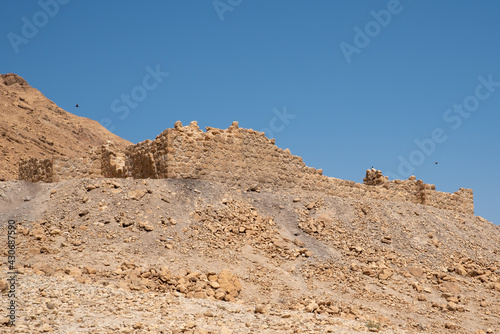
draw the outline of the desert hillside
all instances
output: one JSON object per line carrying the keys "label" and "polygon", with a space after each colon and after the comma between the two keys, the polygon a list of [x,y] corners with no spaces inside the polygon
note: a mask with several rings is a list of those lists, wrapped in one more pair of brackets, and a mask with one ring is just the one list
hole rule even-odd
{"label": "desert hillside", "polygon": [[[208,128],[203,132],[194,121],[185,127],[179,121],[154,139],[133,145],[111,134],[96,122],[63,111],[15,74],[1,76],[2,117],[0,143],[3,153],[0,188],[0,309],[15,301],[15,327],[5,313],[0,314],[0,333],[164,333],[217,334],[259,333],[500,333],[500,227],[474,214],[473,190],[461,188],[453,193],[443,193],[413,176],[406,180],[389,180],[378,169],[367,170],[363,184],[324,176],[321,169],[309,168],[300,157],[278,147],[261,132],[240,128],[236,121],[227,129]],[[14,281],[9,281],[12,270],[18,271]]]}
{"label": "desert hillside", "polygon": [[0,146],[2,157],[0,161],[0,180],[8,180],[17,179],[19,159],[32,157],[41,158],[48,157],[52,155],[71,157],[79,157],[87,153],[92,147],[112,141],[118,146],[123,148],[131,143],[111,133],[96,121],[74,115],[65,111],[48,99],[39,91],[31,86],[20,76],[11,73],[0,75]]}
{"label": "desert hillside", "polygon": [[0,187],[0,211],[2,246],[5,255],[6,220],[15,219],[18,225],[17,263],[19,272],[18,325],[22,332],[97,333],[360,333],[377,331],[384,333],[498,333],[500,329],[500,232],[497,226],[476,216],[422,205],[368,199],[360,200],[330,196],[308,191],[252,191],[201,180],[147,179],[80,179],[53,183],[5,182]]}

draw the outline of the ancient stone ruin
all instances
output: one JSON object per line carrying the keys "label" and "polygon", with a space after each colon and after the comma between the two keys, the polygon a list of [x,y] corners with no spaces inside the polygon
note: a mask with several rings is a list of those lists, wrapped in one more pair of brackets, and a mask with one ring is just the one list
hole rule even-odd
{"label": "ancient stone ruin", "polygon": [[86,156],[78,159],[56,156],[46,159],[29,158],[21,161],[19,167],[19,179],[34,182],[56,182],[68,179],[87,178],[132,178],[143,179],[147,178],[196,179],[219,182],[248,189],[291,189],[322,192],[329,195],[359,199],[368,197],[374,199],[416,203],[443,209],[474,214],[473,194],[471,189],[461,188],[452,194],[436,191],[434,185],[424,183],[413,176],[406,180],[397,180],[389,181],[378,169],[367,170],[363,184],[329,177],[322,175],[322,170],[306,166],[301,157],[292,155],[288,149],[283,150],[275,145],[275,140],[267,138],[264,133],[248,129],[241,129],[235,121],[227,130],[206,127],[206,133],[199,128],[196,121],[184,127],[179,120],[173,128],[164,130],[154,141],[149,140],[127,147],[124,152],[119,150],[111,143],[95,148]]}

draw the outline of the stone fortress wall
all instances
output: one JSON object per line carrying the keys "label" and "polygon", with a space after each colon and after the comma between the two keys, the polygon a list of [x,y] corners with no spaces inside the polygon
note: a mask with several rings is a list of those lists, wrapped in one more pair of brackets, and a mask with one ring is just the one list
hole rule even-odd
{"label": "stone fortress wall", "polygon": [[173,128],[165,130],[152,141],[148,140],[128,147],[122,152],[116,149],[112,143],[95,148],[88,156],[75,160],[64,157],[54,157],[47,159],[38,159],[32,158],[21,161],[19,167],[19,179],[34,182],[57,182],[65,179],[109,177],[116,178],[176,178],[215,181],[248,189],[265,188],[310,190],[319,191],[329,195],[359,199],[368,197],[374,199],[416,203],[470,214],[474,214],[473,194],[471,189],[460,188],[457,192],[447,193],[436,191],[434,185],[424,183],[413,176],[406,180],[397,180],[389,181],[380,171],[373,169],[367,171],[363,184],[324,176],[322,170],[306,166],[300,157],[292,155],[288,149],[283,150],[275,145],[275,140],[267,138],[264,133],[248,129],[240,129],[236,121],[226,130],[207,127],[205,132],[200,129],[195,121],[184,127],[179,120]]}

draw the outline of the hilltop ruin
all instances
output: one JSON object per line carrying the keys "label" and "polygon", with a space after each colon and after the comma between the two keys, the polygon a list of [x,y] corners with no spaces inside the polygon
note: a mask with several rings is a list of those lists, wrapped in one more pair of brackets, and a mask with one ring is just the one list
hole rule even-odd
{"label": "hilltop ruin", "polygon": [[474,214],[473,193],[471,189],[461,188],[453,193],[437,192],[434,185],[425,183],[412,176],[406,180],[390,180],[375,169],[367,170],[363,184],[324,176],[322,170],[306,166],[301,157],[292,155],[288,149],[283,150],[275,145],[275,140],[267,138],[264,133],[249,129],[241,129],[235,121],[227,130],[207,127],[205,132],[199,128],[196,121],[185,127],[178,120],[173,128],[166,129],[152,141],[147,140],[120,150],[111,142],[94,148],[87,156],[77,159],[59,156],[42,159],[33,158],[21,160],[19,166],[19,179],[34,182],[57,182],[68,179],[91,178],[113,178],[158,179],[162,178],[177,179],[198,179],[218,182],[247,189],[266,189],[273,188],[318,191],[329,195],[359,199],[365,198],[421,204],[443,209],[470,214]]}

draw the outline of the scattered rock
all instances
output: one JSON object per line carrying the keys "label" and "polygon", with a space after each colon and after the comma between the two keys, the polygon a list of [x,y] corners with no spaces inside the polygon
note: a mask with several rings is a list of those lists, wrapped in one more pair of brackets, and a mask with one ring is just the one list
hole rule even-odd
{"label": "scattered rock", "polygon": [[145,196],[148,191],[144,189],[138,189],[136,190],[132,190],[128,192],[128,195],[129,199],[140,200]]}
{"label": "scattered rock", "polygon": [[316,206],[316,203],[315,202],[311,202],[306,205],[306,209],[311,210]]}
{"label": "scattered rock", "polygon": [[144,230],[148,232],[153,231],[154,229],[154,228],[149,222],[145,221],[140,221],[142,222],[139,222],[138,226]]}
{"label": "scattered rock", "polygon": [[134,224],[135,223],[131,220],[126,219],[121,221],[121,225],[124,227],[128,227]]}
{"label": "scattered rock", "polygon": [[70,276],[77,277],[81,276],[83,271],[76,267],[65,268],[65,273]]}
{"label": "scattered rock", "polygon": [[391,244],[392,242],[392,236],[383,236],[381,240],[382,243]]}
{"label": "scattered rock", "polygon": [[454,294],[459,294],[461,291],[461,289],[459,285],[455,283],[451,282],[445,282],[441,284],[441,290],[446,292],[450,292]]}
{"label": "scattered rock", "polygon": [[387,269],[383,269],[379,272],[378,277],[381,280],[386,280],[390,278],[393,274],[393,272],[389,269],[385,268]]}
{"label": "scattered rock", "polygon": [[312,301],[314,302],[312,302],[305,307],[305,311],[308,312],[313,312],[317,310],[319,306],[316,302]]}
{"label": "scattered rock", "polygon": [[223,270],[218,276],[218,283],[220,284],[220,288],[226,292],[229,297],[233,299],[238,296],[240,291],[241,291],[242,286],[237,276],[233,274],[228,270]]}
{"label": "scattered rock", "polygon": [[422,277],[424,273],[424,272],[423,268],[419,267],[410,267],[409,269],[408,267],[408,272],[412,275],[416,277]]}
{"label": "scattered rock", "polygon": [[449,322],[446,322],[445,324],[445,328],[448,329],[455,330],[459,328],[459,326],[457,324]]}
{"label": "scattered rock", "polygon": [[260,304],[262,305],[257,305],[254,312],[260,314],[265,314],[269,312],[271,308],[272,307],[268,304]]}
{"label": "scattered rock", "polygon": [[447,309],[451,311],[456,311],[457,309],[457,304],[453,302],[448,302],[447,305]]}
{"label": "scattered rock", "polygon": [[420,293],[417,297],[417,300],[420,301],[426,301],[427,299],[427,297],[425,295],[421,294]]}
{"label": "scattered rock", "polygon": [[95,189],[99,187],[99,185],[91,184],[89,184],[85,187],[87,191],[90,191]]}
{"label": "scattered rock", "polygon": [[81,217],[86,216],[88,213],[89,215],[89,210],[83,210],[81,211],[77,214]]}
{"label": "scattered rock", "polygon": [[467,272],[463,266],[459,265],[457,265],[454,269],[454,270],[458,275],[465,276],[467,275]]}
{"label": "scattered rock", "polygon": [[91,275],[95,275],[97,272],[97,271],[94,267],[88,266],[84,266],[83,269],[83,273]]}

